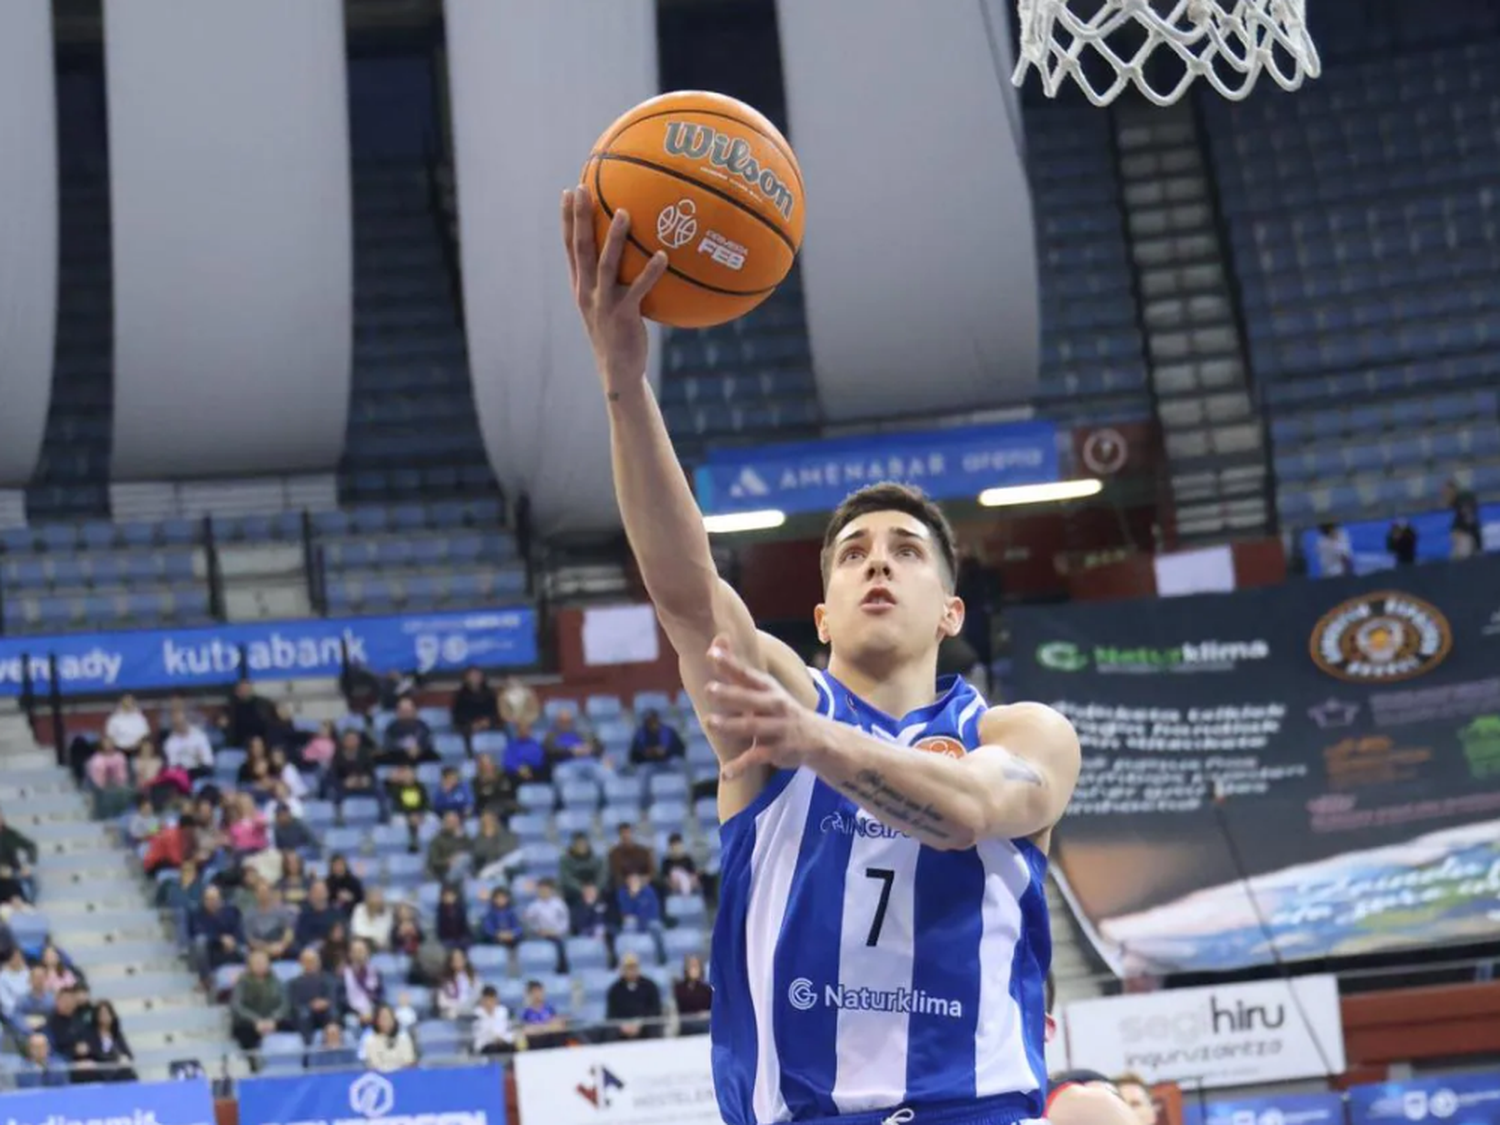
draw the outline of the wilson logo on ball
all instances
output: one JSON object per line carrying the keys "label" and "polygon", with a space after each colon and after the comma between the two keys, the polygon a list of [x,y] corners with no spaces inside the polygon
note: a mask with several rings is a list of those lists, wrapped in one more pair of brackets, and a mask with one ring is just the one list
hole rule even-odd
{"label": "wilson logo on ball", "polygon": [[695,159],[706,159],[712,164],[756,187],[784,217],[790,218],[795,208],[795,195],[771,168],[763,168],[752,155],[750,143],[742,138],[735,138],[707,126],[684,122],[670,122],[667,126],[664,147],[667,154]]}

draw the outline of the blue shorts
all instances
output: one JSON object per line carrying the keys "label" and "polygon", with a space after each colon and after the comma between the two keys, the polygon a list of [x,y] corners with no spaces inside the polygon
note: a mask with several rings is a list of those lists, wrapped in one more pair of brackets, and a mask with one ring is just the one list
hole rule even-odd
{"label": "blue shorts", "polygon": [[901,1106],[864,1113],[813,1119],[800,1120],[794,1125],[1045,1125],[1045,1121],[1036,1113],[1032,1097],[1007,1094],[976,1100],[936,1103],[920,1106]]}

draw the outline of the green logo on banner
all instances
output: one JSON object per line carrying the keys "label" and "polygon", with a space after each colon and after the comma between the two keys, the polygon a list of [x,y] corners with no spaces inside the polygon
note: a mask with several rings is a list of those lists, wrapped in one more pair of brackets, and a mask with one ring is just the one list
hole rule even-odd
{"label": "green logo on banner", "polygon": [[1089,665],[1089,656],[1073,643],[1059,641],[1044,643],[1038,647],[1036,654],[1037,661],[1043,666],[1056,671],[1073,672],[1082,670]]}

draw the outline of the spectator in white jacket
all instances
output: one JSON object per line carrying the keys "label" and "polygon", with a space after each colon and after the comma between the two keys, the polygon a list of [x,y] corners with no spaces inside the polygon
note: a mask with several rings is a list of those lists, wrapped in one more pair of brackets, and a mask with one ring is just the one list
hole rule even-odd
{"label": "spectator in white jacket", "polygon": [[395,913],[386,902],[381,888],[373,886],[367,890],[365,900],[354,908],[351,919],[351,933],[353,937],[365,940],[376,951],[389,951],[395,918]]}
{"label": "spectator in white jacket", "polygon": [[132,754],[152,735],[149,722],[139,708],[133,695],[128,693],[121,697],[114,712],[107,719],[104,732],[126,755]]}
{"label": "spectator in white jacket", "polygon": [[506,1054],[515,1051],[515,1040],[510,1012],[500,1003],[497,989],[492,985],[484,985],[474,1015],[472,1049],[475,1054],[484,1055]]}
{"label": "spectator in white jacket", "polygon": [[390,1071],[415,1066],[417,1061],[415,1045],[410,1034],[400,1027],[393,1011],[389,1005],[381,1004],[376,1010],[373,1024],[362,1036],[358,1050],[358,1059],[371,1069],[379,1071]]}

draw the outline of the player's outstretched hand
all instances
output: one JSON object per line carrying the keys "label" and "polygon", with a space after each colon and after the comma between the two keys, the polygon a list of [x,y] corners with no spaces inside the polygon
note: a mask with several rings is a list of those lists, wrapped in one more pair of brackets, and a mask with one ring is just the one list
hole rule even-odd
{"label": "player's outstretched hand", "polygon": [[631,222],[625,210],[615,212],[602,250],[596,246],[593,203],[587,189],[581,186],[563,191],[561,209],[562,233],[574,297],[592,344],[597,366],[607,395],[645,377],[647,353],[647,333],[640,309],[643,299],[667,269],[667,255],[659,250],[629,286],[619,283],[620,266]]}
{"label": "player's outstretched hand", "polygon": [[723,778],[732,781],[759,765],[780,769],[796,768],[806,763],[817,742],[819,716],[792,697],[780,683],[767,673],[749,666],[733,653],[728,636],[715,636],[708,653],[715,677],[706,685],[713,709],[707,720],[713,732],[751,744],[748,750],[724,765]]}

